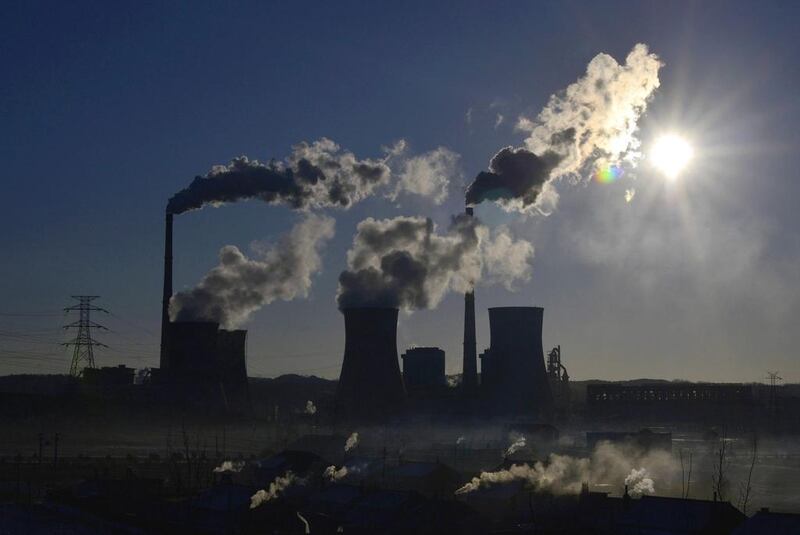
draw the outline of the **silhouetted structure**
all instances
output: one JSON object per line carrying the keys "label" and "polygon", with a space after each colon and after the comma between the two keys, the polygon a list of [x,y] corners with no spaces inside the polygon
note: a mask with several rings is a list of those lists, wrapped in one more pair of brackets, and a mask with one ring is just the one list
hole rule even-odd
{"label": "silhouetted structure", "polygon": [[169,337],[168,366],[160,371],[162,383],[174,389],[173,393],[188,404],[219,406],[227,410],[240,411],[246,410],[249,405],[249,397],[245,355],[246,331],[241,330],[233,331],[220,330],[216,322],[175,322],[169,324]]}
{"label": "silhouetted structure", "polygon": [[[463,349],[462,388],[469,393],[474,393],[478,386],[477,359],[476,329],[475,326],[475,299],[474,288],[465,294],[464,330]],[[468,206],[466,210],[466,215],[473,216],[473,208]]]}
{"label": "silhouetted structure", "polygon": [[516,415],[548,417],[552,410],[552,397],[545,368],[542,341],[543,307],[498,307],[489,309],[490,327],[490,347],[481,356],[481,380],[482,386],[493,412]]}
{"label": "silhouetted structure", "polygon": [[102,388],[107,388],[127,386],[133,385],[135,370],[124,365],[119,365],[115,367],[89,368],[84,369],[83,374],[83,379],[84,383],[90,386]]}
{"label": "silhouetted structure", "polygon": [[75,338],[61,345],[73,347],[73,355],[70,367],[70,375],[74,377],[80,376],[84,369],[90,369],[95,368],[93,352],[94,347],[109,347],[91,338],[91,329],[108,330],[103,326],[91,321],[90,316],[92,311],[108,313],[105,309],[96,306],[91,303],[100,296],[79,295],[71,297],[78,300],[79,304],[64,308],[65,312],[79,311],[79,317],[78,321],[65,325],[64,329],[78,329]]}
{"label": "silhouetted structure", "polygon": [[399,368],[396,344],[396,335],[398,308],[365,308],[347,308],[342,310],[345,321],[345,349],[339,382],[336,396],[335,409],[337,417],[352,420],[380,421],[397,414],[405,399],[405,392]]}
{"label": "silhouetted structure", "polygon": [[752,386],[743,384],[687,383],[665,382],[646,382],[634,384],[587,384],[587,408],[590,414],[597,417],[611,416],[620,418],[639,417],[654,417],[678,420],[689,420],[717,416],[743,418],[749,410],[756,408]]}
{"label": "silhouetted structure", "polygon": [[161,332],[160,355],[160,368],[165,369],[170,365],[168,361],[169,355],[168,349],[170,320],[169,315],[169,305],[172,295],[172,245],[173,223],[173,214],[167,211],[165,225],[165,246],[164,267],[163,286]]}
{"label": "silhouetted structure", "polygon": [[403,362],[403,378],[406,389],[440,387],[446,386],[445,367],[445,353],[442,349],[434,347],[420,347],[407,350],[402,356]]}

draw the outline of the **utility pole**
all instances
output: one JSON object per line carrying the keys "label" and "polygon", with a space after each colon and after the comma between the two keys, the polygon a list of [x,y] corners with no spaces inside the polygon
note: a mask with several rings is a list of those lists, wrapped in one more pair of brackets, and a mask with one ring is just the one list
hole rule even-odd
{"label": "utility pole", "polygon": [[79,320],[64,326],[64,329],[77,328],[77,337],[61,345],[74,347],[73,356],[70,368],[70,375],[74,377],[80,376],[84,368],[95,368],[93,350],[94,346],[109,347],[91,338],[91,328],[107,330],[104,326],[95,323],[90,320],[90,312],[94,311],[108,313],[108,311],[92,304],[99,296],[80,295],[71,297],[78,300],[79,304],[64,308],[65,312],[79,311]]}
{"label": "utility pole", "polygon": [[774,415],[777,409],[776,388],[778,382],[783,380],[783,378],[779,376],[777,371],[768,371],[767,377],[769,381],[769,386],[768,407],[771,415]]}

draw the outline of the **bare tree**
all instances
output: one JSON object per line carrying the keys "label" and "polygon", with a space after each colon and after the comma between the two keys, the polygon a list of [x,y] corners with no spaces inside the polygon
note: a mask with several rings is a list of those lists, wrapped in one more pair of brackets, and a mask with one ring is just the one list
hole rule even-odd
{"label": "bare tree", "polygon": [[728,485],[728,479],[726,474],[728,465],[728,461],[727,457],[728,451],[728,439],[725,426],[723,426],[721,434],[719,438],[717,451],[715,453],[715,462],[712,475],[712,489],[714,496],[724,502]]}
{"label": "bare tree", "polygon": [[746,481],[739,484],[739,507],[746,516],[749,501],[751,496],[752,488],[751,482],[755,464],[757,459],[758,444],[758,440],[756,432],[753,433],[751,448],[751,457],[750,464]]}
{"label": "bare tree", "polygon": [[682,448],[679,453],[681,467],[682,485],[681,498],[688,498],[690,489],[692,470],[693,452],[690,450],[688,453],[688,477],[684,465],[684,452]]}

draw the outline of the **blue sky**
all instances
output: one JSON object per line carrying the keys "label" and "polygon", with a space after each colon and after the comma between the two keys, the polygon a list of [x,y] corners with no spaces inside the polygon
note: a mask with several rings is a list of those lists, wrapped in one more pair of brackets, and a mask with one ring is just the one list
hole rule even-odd
{"label": "blue sky", "polygon": [[[796,156],[798,147],[798,7],[789,2],[655,2],[336,2],[135,4],[38,2],[11,2],[0,21],[0,152],[4,190],[0,240],[0,314],[0,373],[67,371],[67,357],[51,344],[61,338],[59,309],[76,293],[100,294],[114,331],[100,337],[113,348],[97,356],[100,364],[156,365],[163,243],[163,212],[167,199],[197,175],[242,154],[263,160],[287,155],[294,143],[326,136],[362,157],[380,157],[382,147],[403,137],[419,153],[443,145],[461,154],[463,181],[469,181],[501,147],[521,144],[525,135],[512,127],[519,114],[535,114],[552,94],[579,78],[594,55],[605,51],[621,61],[634,44],[643,42],[662,58],[661,85],[639,126],[644,147],[661,131],[680,131],[696,145],[695,163],[673,187],[643,167],[611,185],[559,183],[560,209],[550,217],[522,218],[485,204],[476,213],[490,225],[506,224],[536,247],[532,279],[512,293],[500,287],[477,289],[479,351],[488,344],[487,307],[511,304],[545,306],[545,346],[560,344],[573,378],[650,377],[754,381],[773,368],[789,380],[800,380],[794,319],[800,310]],[[324,267],[307,300],[273,303],[256,314],[250,324],[249,365],[251,374],[310,373],[336,377],[343,347],[343,322],[335,304],[336,282],[357,223],[368,216],[427,215],[442,225],[464,205],[458,180],[441,207],[422,199],[370,199],[347,211],[328,211],[337,221],[336,235],[324,251]],[[190,288],[215,264],[220,246],[276,239],[300,218],[285,208],[248,202],[184,214],[175,223],[175,289]],[[414,343],[445,348],[449,373],[459,371],[463,300],[452,294],[436,309],[401,317],[400,350]],[[624,190],[635,186],[634,202],[624,202]],[[506,121],[495,129],[498,112]]]}

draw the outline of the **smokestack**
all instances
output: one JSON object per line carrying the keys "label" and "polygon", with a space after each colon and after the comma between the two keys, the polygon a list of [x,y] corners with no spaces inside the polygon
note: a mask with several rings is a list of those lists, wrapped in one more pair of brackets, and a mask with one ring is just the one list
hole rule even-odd
{"label": "smokestack", "polygon": [[402,407],[405,397],[405,391],[399,368],[396,344],[398,308],[359,307],[342,309],[345,321],[345,349],[341,372],[336,394],[336,415],[347,420],[368,421],[385,421],[398,413]]}
{"label": "smokestack", "polygon": [[545,369],[542,342],[543,308],[537,307],[498,307],[489,309],[490,329],[490,347],[482,356],[482,384],[486,389],[495,406],[501,413],[523,415],[533,415],[545,418],[549,417],[552,409],[552,397]]}
{"label": "smokestack", "polygon": [[161,335],[160,356],[160,368],[164,374],[169,368],[169,332],[170,328],[169,307],[170,300],[173,292],[172,285],[172,250],[173,216],[171,212],[167,211],[165,225],[165,245],[164,268]]}
{"label": "smokestack", "polygon": [[[478,387],[477,364],[476,331],[475,326],[475,303],[474,288],[465,294],[464,330],[463,349],[462,386],[465,392],[474,392]],[[474,209],[470,206],[466,206],[466,214],[472,218]]]}

